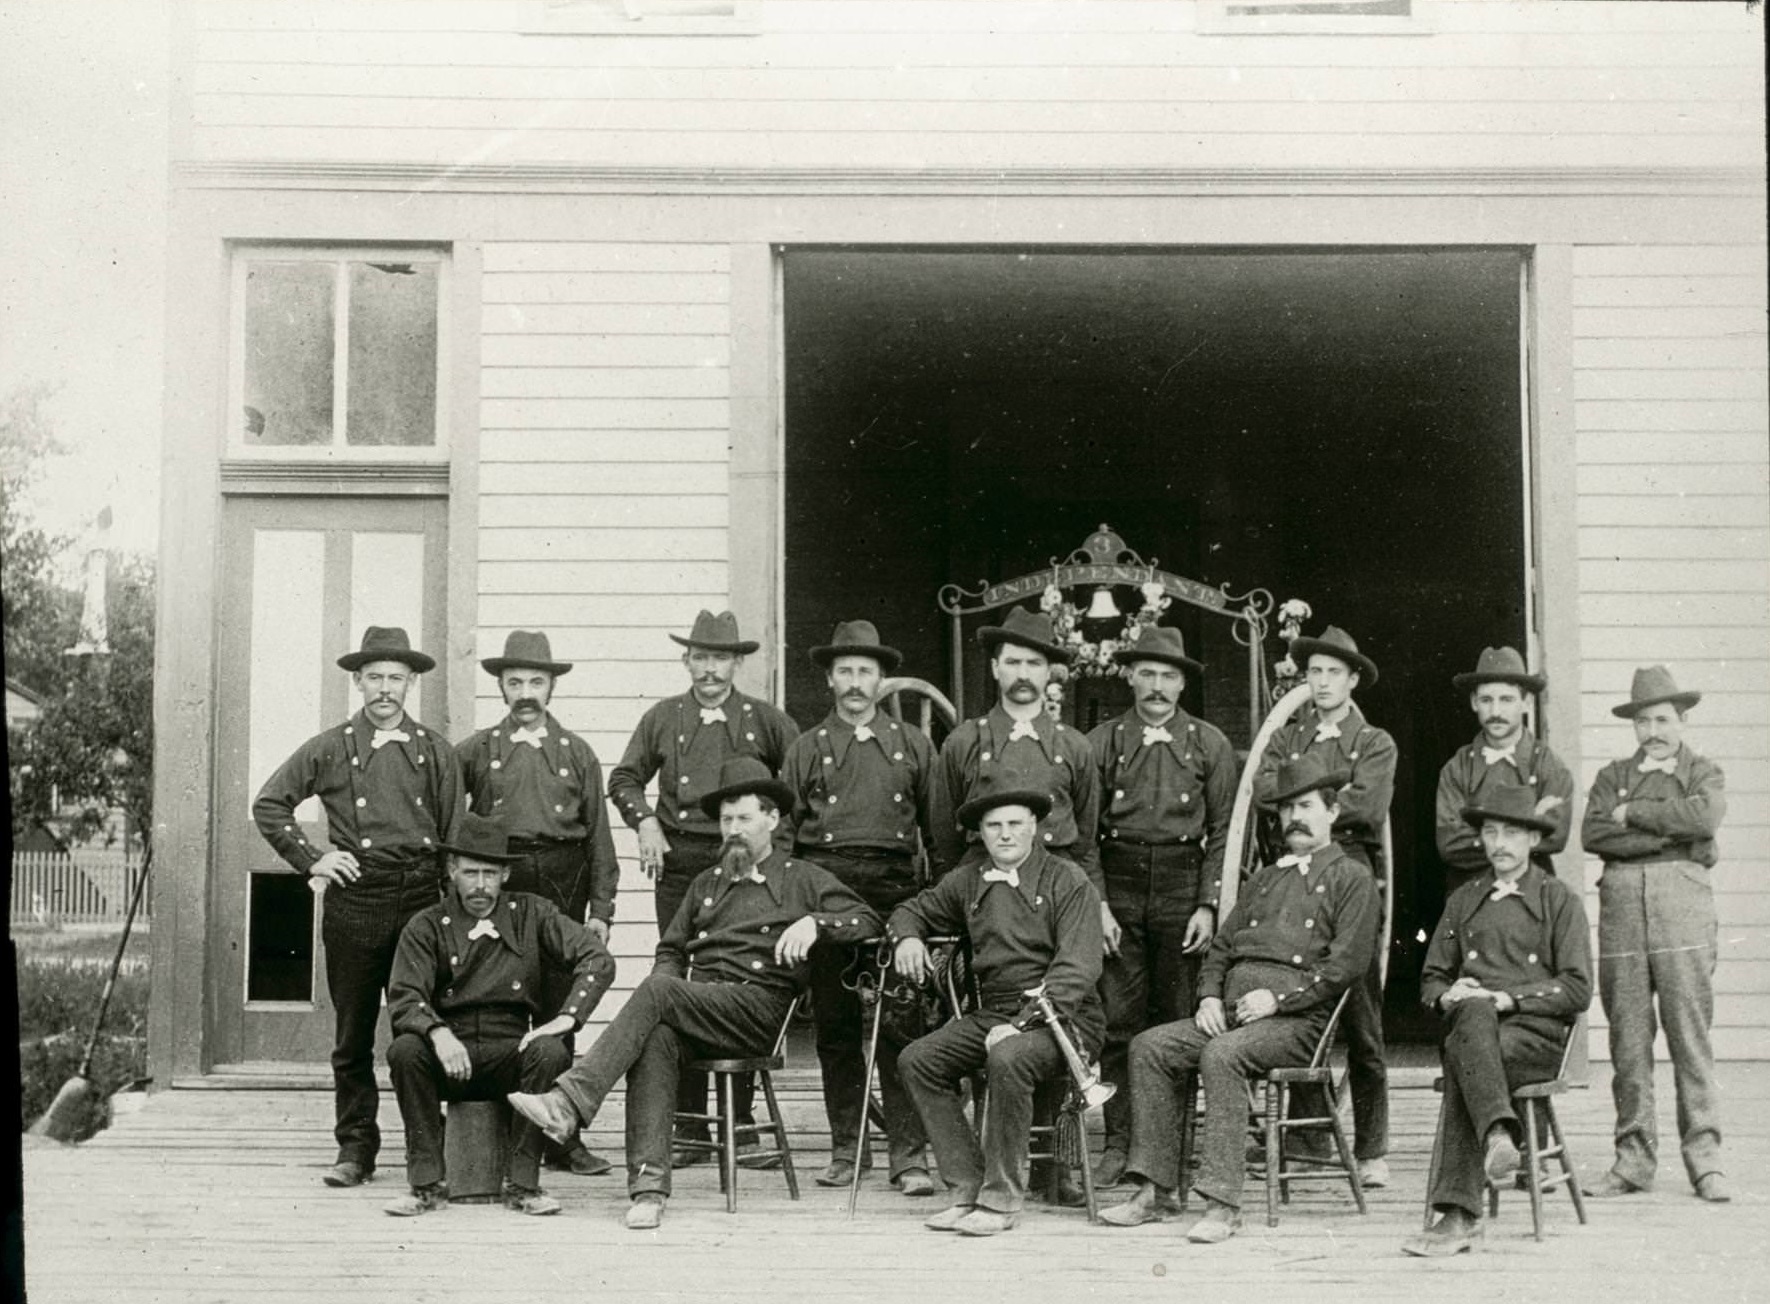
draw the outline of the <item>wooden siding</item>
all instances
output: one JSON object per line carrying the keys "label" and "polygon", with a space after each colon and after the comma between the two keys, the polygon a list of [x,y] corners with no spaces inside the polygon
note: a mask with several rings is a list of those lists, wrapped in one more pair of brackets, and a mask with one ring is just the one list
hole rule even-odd
{"label": "wooden siding", "polygon": [[[556,655],[579,666],[560,681],[553,707],[563,723],[586,736],[608,772],[618,761],[632,729],[651,701],[684,687],[679,648],[666,635],[686,629],[698,608],[728,606],[730,250],[722,245],[508,241],[483,246],[478,656],[496,655],[511,627],[546,629]],[[639,874],[634,836],[617,822],[616,844],[624,866],[612,947],[621,961],[616,987],[597,1014],[606,1020],[648,969],[655,940],[650,884]],[[477,679],[475,727],[496,722],[504,709],[490,675]]]}
{"label": "wooden siding", "polygon": [[[1726,770],[1728,806],[1714,879],[1720,927],[1714,1042],[1722,1057],[1770,1057],[1770,637],[1770,399],[1766,386],[1766,263],[1764,246],[1576,247],[1573,260],[1574,409],[1577,431],[1582,697],[1581,776],[1587,788],[1601,764],[1634,748],[1629,725],[1610,716],[1639,664],[1666,661],[1683,685],[1704,690],[1704,700],[1691,716],[1687,741]],[[1592,1039],[1595,1057],[1608,1053],[1602,1036]],[[1593,1025],[1603,1027],[1602,1010],[1594,1005]],[[1596,889],[1587,894],[1595,917]]]}
{"label": "wooden siding", "polygon": [[1762,163],[1761,16],[1740,5],[1422,3],[1419,31],[1399,36],[1216,35],[1197,32],[1195,5],[1124,2],[909,4],[878,0],[767,0],[754,35],[691,38],[535,35],[534,6],[490,0],[452,3],[205,4],[193,34],[191,159],[580,165],[585,167],[947,169],[1756,167]]}

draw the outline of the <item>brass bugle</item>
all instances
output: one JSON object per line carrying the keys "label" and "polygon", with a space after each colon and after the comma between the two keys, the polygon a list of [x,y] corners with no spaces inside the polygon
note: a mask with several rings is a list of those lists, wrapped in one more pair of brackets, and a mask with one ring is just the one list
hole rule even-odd
{"label": "brass bugle", "polygon": [[1076,1046],[1065,1030],[1045,986],[1042,984],[1024,994],[1037,1003],[1065,1058],[1076,1087],[1088,1109],[1102,1106],[1116,1094],[1116,1085],[1101,1081],[1097,1071],[1083,1060]]}

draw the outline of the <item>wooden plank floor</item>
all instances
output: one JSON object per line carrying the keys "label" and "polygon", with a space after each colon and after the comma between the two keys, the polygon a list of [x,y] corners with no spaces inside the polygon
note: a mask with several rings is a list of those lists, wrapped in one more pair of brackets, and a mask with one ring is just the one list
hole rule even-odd
{"label": "wooden plank floor", "polygon": [[[1017,1230],[989,1241],[964,1240],[923,1231],[918,1221],[935,1203],[901,1198],[873,1176],[854,1222],[844,1218],[844,1194],[815,1187],[809,1177],[826,1159],[820,1106],[808,1092],[794,1090],[786,1110],[803,1131],[802,1202],[789,1204],[779,1174],[742,1173],[740,1213],[728,1216],[706,1167],[681,1172],[665,1223],[656,1234],[625,1231],[623,1180],[549,1175],[549,1187],[566,1205],[560,1217],[530,1220],[492,1206],[460,1206],[415,1220],[391,1220],[379,1208],[402,1187],[398,1115],[383,1095],[384,1167],[373,1184],[342,1193],[321,1187],[317,1174],[331,1158],[329,1094],[309,1091],[165,1091],[82,1148],[30,1143],[25,1153],[27,1275],[32,1304],[389,1301],[459,1304],[594,1297],[600,1301],[699,1299],[1051,1301],[1124,1300],[1516,1300],[1741,1301],[1770,1299],[1770,1065],[1722,1065],[1734,1204],[1708,1207],[1693,1199],[1674,1156],[1655,1194],[1592,1207],[1592,1224],[1580,1229],[1565,1198],[1551,1206],[1545,1243],[1532,1242],[1524,1196],[1509,1195],[1480,1253],[1432,1263],[1401,1257],[1397,1244],[1417,1226],[1437,1097],[1415,1084],[1392,1092],[1393,1182],[1360,1218],[1343,1192],[1304,1194],[1272,1231],[1259,1219],[1224,1247],[1190,1247],[1172,1223],[1128,1230],[1089,1226],[1080,1212],[1033,1206]],[[1565,1096],[1562,1115],[1577,1157],[1595,1171],[1608,1161],[1609,1090],[1600,1068],[1591,1087]],[[592,1147],[619,1156],[621,1111],[614,1100],[590,1136]],[[1670,1126],[1670,1077],[1662,1082],[1661,1119]]]}

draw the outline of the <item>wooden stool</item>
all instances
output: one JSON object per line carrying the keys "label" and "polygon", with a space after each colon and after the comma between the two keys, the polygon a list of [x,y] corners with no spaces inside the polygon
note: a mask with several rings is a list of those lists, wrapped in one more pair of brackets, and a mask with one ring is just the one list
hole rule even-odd
{"label": "wooden stool", "polygon": [[[1529,1195],[1534,1239],[1541,1242],[1544,1194],[1564,1185],[1569,1192],[1580,1225],[1588,1222],[1575,1169],[1554,1110],[1552,1097],[1567,1091],[1564,1051],[1562,1072],[1552,1080],[1521,1086],[1511,1093],[1515,1111],[1519,1115],[1524,1136],[1524,1185]],[[1434,1080],[1434,1090],[1441,1095],[1439,1126],[1435,1134],[1427,1182],[1423,1224],[1429,1230],[1434,1219],[1430,1193],[1442,1161],[1443,1100],[1444,1082],[1442,1075]],[[1498,1217],[1499,1188],[1487,1181],[1489,1218]],[[1542,1161],[1559,1160],[1560,1171],[1544,1175]]]}
{"label": "wooden stool", "polygon": [[[716,1125],[715,1140],[705,1141],[677,1136],[675,1147],[713,1153],[719,1164],[721,1190],[725,1194],[727,1211],[735,1213],[737,1207],[736,1182],[739,1139],[757,1138],[765,1132],[773,1138],[774,1146],[747,1153],[746,1158],[758,1161],[779,1157],[791,1200],[799,1200],[799,1190],[785,1123],[777,1100],[771,1074],[785,1067],[784,1047],[787,1033],[801,1001],[797,995],[788,1007],[771,1054],[764,1056],[694,1060],[685,1065],[687,1071],[712,1075],[716,1090],[717,1112],[711,1115],[679,1110],[674,1116],[679,1134],[683,1123]],[[769,1120],[742,1124],[737,1121],[735,1078],[752,1072],[761,1082]]]}
{"label": "wooden stool", "polygon": [[508,1162],[512,1108],[502,1099],[452,1102],[446,1106],[444,1147],[446,1180],[449,1186],[451,1203],[494,1203],[502,1199],[502,1185]]}

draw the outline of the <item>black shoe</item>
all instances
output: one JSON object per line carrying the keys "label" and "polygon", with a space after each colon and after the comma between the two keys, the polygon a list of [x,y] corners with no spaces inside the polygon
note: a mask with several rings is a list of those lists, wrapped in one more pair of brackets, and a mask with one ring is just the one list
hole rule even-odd
{"label": "black shoe", "polygon": [[773,1170],[781,1167],[782,1161],[779,1153],[764,1153],[760,1143],[754,1139],[739,1144],[737,1164],[747,1169],[760,1171]]}
{"label": "black shoe", "polygon": [[604,1157],[589,1150],[582,1143],[546,1157],[547,1167],[581,1176],[600,1176],[611,1172],[612,1163]]}
{"label": "black shoe", "polygon": [[449,1201],[448,1187],[442,1181],[411,1189],[409,1193],[396,1197],[384,1207],[384,1211],[391,1216],[402,1217],[413,1217],[447,1208]]}
{"label": "black shoe", "polygon": [[358,1186],[370,1180],[373,1174],[373,1167],[354,1160],[340,1160],[324,1172],[321,1179],[326,1186],[334,1188],[344,1188]]}
{"label": "black shoe", "polygon": [[[824,1171],[816,1176],[814,1180],[819,1185],[827,1187],[846,1187],[850,1185],[854,1176],[855,1166],[852,1160],[846,1157],[835,1157]],[[864,1173],[872,1168],[870,1156],[862,1161],[860,1170]]]}

